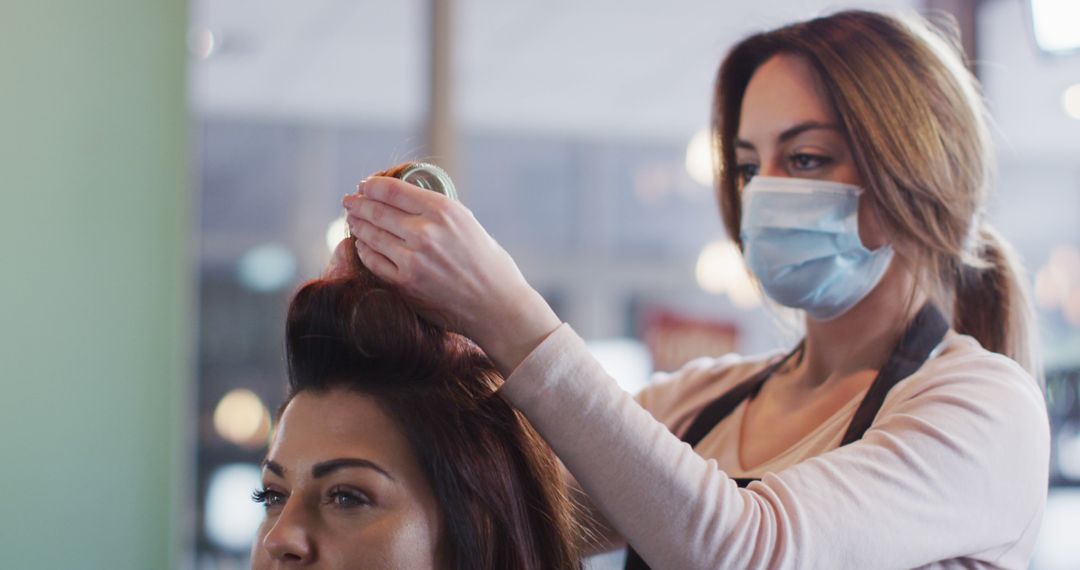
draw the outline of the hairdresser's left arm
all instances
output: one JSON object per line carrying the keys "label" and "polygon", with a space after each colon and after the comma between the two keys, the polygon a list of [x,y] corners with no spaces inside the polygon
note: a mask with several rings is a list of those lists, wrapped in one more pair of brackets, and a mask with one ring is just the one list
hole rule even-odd
{"label": "hairdresser's left arm", "polygon": [[985,562],[998,567],[1024,567],[1026,547],[1037,530],[1046,491],[1048,428],[1040,393],[1023,369],[997,354],[931,375],[893,409],[886,409],[861,441],[803,462],[741,490],[713,461],[702,458],[626,394],[602,369],[570,326],[562,325],[508,257],[465,208],[440,196],[390,179],[373,178],[361,187],[364,197],[346,198],[350,224],[362,261],[377,274],[402,288],[427,314],[476,340],[508,378],[501,392],[531,420],[617,532],[626,538],[653,568],[865,568],[916,567],[939,560],[981,553],[994,559]]}
{"label": "hairdresser's left arm", "polygon": [[967,355],[938,360],[896,389],[862,440],[766,476],[742,490],[713,461],[701,457],[634,401],[605,373],[570,327],[564,324],[538,347],[507,380],[501,392],[531,420],[617,532],[626,538],[653,568],[914,568],[953,558],[975,557],[974,567],[1025,568],[1038,530],[1046,493],[1049,440],[1046,410],[1034,381],[1016,363],[975,346]]}

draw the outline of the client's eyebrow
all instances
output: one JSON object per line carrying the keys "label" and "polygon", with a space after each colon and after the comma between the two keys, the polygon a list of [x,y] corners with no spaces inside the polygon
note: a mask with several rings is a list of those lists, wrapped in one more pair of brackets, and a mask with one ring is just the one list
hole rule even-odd
{"label": "client's eyebrow", "polygon": [[338,458],[318,463],[312,467],[312,476],[317,479],[339,470],[349,468],[364,468],[373,470],[394,482],[396,480],[389,473],[377,464],[369,460],[357,458]]}
{"label": "client's eyebrow", "polygon": [[[840,128],[836,125],[814,121],[808,121],[792,127],[784,131],[779,135],[778,140],[783,143],[809,130],[822,129],[827,130],[840,131]],[[742,139],[736,139],[735,143],[736,147],[754,150],[755,148],[753,144]]]}
{"label": "client's eyebrow", "polygon": [[[312,477],[318,479],[326,476],[338,470],[349,468],[364,468],[373,470],[392,481],[397,481],[388,472],[377,464],[369,460],[358,458],[338,458],[318,463],[312,467]],[[281,465],[269,459],[264,459],[261,463],[262,467],[270,471],[279,477],[284,478],[286,469]]]}
{"label": "client's eyebrow", "polygon": [[279,477],[284,478],[285,471],[284,467],[277,463],[268,459],[263,459],[261,463],[261,467],[270,471]]}

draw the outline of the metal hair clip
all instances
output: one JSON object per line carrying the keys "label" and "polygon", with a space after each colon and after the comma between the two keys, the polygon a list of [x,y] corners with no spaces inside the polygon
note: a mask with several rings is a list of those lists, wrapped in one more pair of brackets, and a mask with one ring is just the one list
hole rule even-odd
{"label": "metal hair clip", "polygon": [[[378,174],[381,175],[397,178],[420,188],[437,192],[453,200],[459,200],[455,187],[448,173],[438,166],[423,162],[412,162],[403,164]],[[345,238],[352,237],[350,230],[346,226],[345,231]]]}
{"label": "metal hair clip", "polygon": [[444,195],[453,200],[458,200],[456,189],[448,173],[440,167],[429,163],[418,162],[403,165],[390,175],[421,188],[434,191]]}

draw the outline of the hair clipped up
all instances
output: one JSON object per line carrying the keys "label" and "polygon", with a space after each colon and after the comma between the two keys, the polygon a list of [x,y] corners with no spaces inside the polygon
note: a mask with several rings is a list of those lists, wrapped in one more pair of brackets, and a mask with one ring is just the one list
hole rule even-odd
{"label": "hair clipped up", "polygon": [[469,340],[423,320],[400,292],[374,275],[352,253],[346,266],[329,278],[309,282],[297,292],[289,307],[286,329],[286,346],[289,377],[289,400],[301,392],[342,389],[373,396],[403,430],[435,494],[442,513],[448,551],[447,567],[465,569],[505,568],[566,570],[580,568],[573,518],[553,454],[529,423],[496,392],[502,379],[486,355]]}
{"label": "hair clipped up", "polygon": [[467,375],[475,385],[475,377],[480,376],[484,393],[496,388],[497,373],[487,357],[467,339],[430,323],[419,316],[399,291],[376,276],[361,263],[356,255],[349,255],[348,265],[337,277],[309,282],[296,293],[289,308],[286,327],[286,349],[291,393],[306,389],[325,389],[340,385],[364,391],[431,389],[437,384],[460,380]]}

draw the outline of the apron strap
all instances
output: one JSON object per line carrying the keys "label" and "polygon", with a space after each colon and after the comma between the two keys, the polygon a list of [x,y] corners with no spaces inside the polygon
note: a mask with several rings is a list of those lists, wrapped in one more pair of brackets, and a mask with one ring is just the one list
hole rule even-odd
{"label": "apron strap", "polygon": [[941,342],[949,329],[949,324],[941,313],[933,304],[927,303],[914,318],[867,392],[857,410],[840,445],[846,445],[860,439],[871,426],[887,395],[892,387],[915,372],[928,360],[931,353]]}
{"label": "apron strap", "polygon": [[[862,438],[873,422],[891,388],[918,370],[928,359],[933,350],[943,339],[949,329],[948,321],[933,304],[927,303],[917,314],[906,330],[868,390],[857,410],[840,445],[844,446]],[[801,343],[788,354],[722,395],[704,407],[680,439],[694,447],[744,400],[756,396],[763,384],[778,368],[803,349],[805,343]],[[651,570],[632,547],[628,547],[625,570]],[[757,479],[751,478],[734,478],[738,487],[744,488]]]}
{"label": "apron strap", "polygon": [[681,436],[681,440],[695,447],[706,436],[745,399],[754,397],[760,390],[765,381],[780,367],[803,349],[804,343],[800,342],[794,349],[775,362],[767,366],[750,378],[738,384],[704,407],[698,414],[690,426]]}
{"label": "apron strap", "polygon": [[[722,420],[727,416],[744,400],[757,394],[764,382],[781,366],[802,350],[804,344],[800,342],[793,350],[775,362],[770,364],[748,379],[738,384],[704,407],[680,439],[694,447]],[[649,566],[632,547],[628,546],[624,570],[650,570]],[[735,479],[737,486],[744,488],[756,479]]]}

